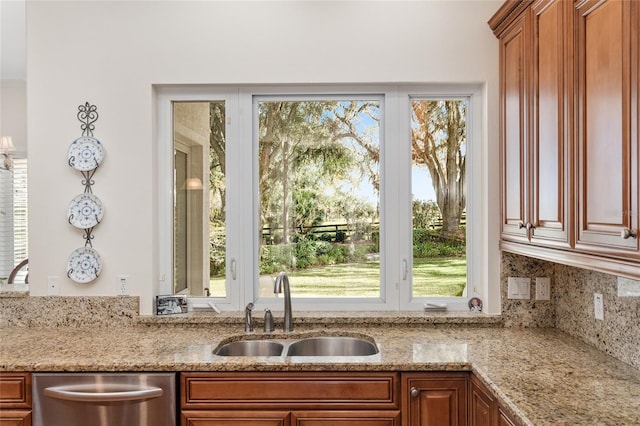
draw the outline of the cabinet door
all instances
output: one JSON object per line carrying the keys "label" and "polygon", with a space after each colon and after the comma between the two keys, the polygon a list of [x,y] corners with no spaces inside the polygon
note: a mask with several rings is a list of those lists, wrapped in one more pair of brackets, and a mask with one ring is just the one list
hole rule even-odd
{"label": "cabinet door", "polygon": [[407,373],[402,377],[402,394],[404,410],[402,416],[403,426],[463,426],[467,424],[467,409],[468,401],[467,392],[469,376],[465,373],[431,373],[427,374]]}
{"label": "cabinet door", "polygon": [[577,145],[578,153],[577,176],[578,181],[577,234],[576,248],[590,252],[638,258],[639,249],[638,238],[622,238],[622,232],[637,232],[639,220],[638,215],[638,25],[640,18],[638,11],[640,5],[638,1],[599,0],[579,1],[573,15],[577,26],[574,56],[577,60]]}
{"label": "cabinet door", "polygon": [[301,411],[292,413],[292,426],[389,426],[400,426],[400,411],[382,410],[380,411]]}
{"label": "cabinet door", "polygon": [[569,178],[568,150],[570,137],[568,132],[570,127],[565,125],[569,96],[565,89],[569,81],[568,70],[565,65],[564,18],[568,2],[557,0],[542,0],[535,3],[532,9],[533,46],[532,53],[532,104],[529,146],[530,159],[528,163],[529,195],[530,206],[527,223],[531,225],[530,236],[531,240],[547,246],[569,247],[569,232],[568,228],[569,206],[567,201]]}
{"label": "cabinet door", "polygon": [[287,411],[226,411],[204,410],[199,411],[193,410],[183,410],[181,417],[181,426],[291,426],[290,413]]}
{"label": "cabinet door", "polygon": [[8,373],[4,372],[0,374],[0,408],[20,408],[31,409],[32,388],[31,379],[31,375],[28,373]]}
{"label": "cabinet door", "polygon": [[516,426],[516,424],[511,418],[502,408],[503,407],[498,407],[498,426]]}
{"label": "cabinet door", "polygon": [[500,122],[501,160],[502,170],[501,181],[502,207],[501,230],[504,238],[519,241],[528,241],[528,233],[525,225],[528,220],[527,214],[528,204],[527,199],[528,191],[526,174],[529,157],[527,150],[528,110],[528,71],[530,67],[528,56],[531,42],[530,31],[530,10],[525,10],[500,37],[500,101],[501,107]]}
{"label": "cabinet door", "polygon": [[470,398],[470,426],[492,426],[497,423],[496,416],[497,403],[493,397],[479,381],[473,376],[471,377]]}
{"label": "cabinet door", "polygon": [[0,426],[31,426],[32,422],[32,414],[31,410],[32,402],[32,394],[31,375],[28,373],[10,373],[4,372],[0,374]]}

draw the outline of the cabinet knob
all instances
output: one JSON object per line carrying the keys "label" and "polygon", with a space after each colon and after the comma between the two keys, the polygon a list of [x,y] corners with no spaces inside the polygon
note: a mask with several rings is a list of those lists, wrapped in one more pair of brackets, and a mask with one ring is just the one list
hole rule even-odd
{"label": "cabinet knob", "polygon": [[621,236],[623,239],[634,238],[634,239],[637,238],[637,230],[634,230],[626,228],[621,231]]}
{"label": "cabinet knob", "polygon": [[419,396],[420,394],[420,390],[414,387],[411,387],[410,392],[411,397],[415,398]]}

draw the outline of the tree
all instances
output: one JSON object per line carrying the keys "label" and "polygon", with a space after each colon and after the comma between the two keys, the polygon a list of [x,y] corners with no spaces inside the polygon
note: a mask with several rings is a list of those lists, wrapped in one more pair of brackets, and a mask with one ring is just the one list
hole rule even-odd
{"label": "tree", "polygon": [[436,196],[436,200],[443,219],[443,226],[441,232],[445,235],[458,234],[461,217],[466,205],[466,102],[458,100],[416,100],[411,103],[413,119],[412,132],[412,159],[415,164],[421,164],[426,166],[430,173]]}
{"label": "tree", "polygon": [[[367,176],[375,190],[379,193],[380,187],[380,175],[379,171],[380,151],[377,132],[379,131],[380,114],[378,101],[351,101],[341,103],[332,110],[332,120],[328,125],[337,140],[351,140],[356,148],[359,147],[359,157],[357,163],[360,167],[361,175]],[[370,121],[373,125],[363,126],[363,119]]]}
{"label": "tree", "polygon": [[210,132],[209,136],[210,162],[209,167],[210,171],[209,176],[209,186],[218,196],[220,205],[219,209],[213,209],[210,220],[215,221],[223,221],[225,216],[225,197],[226,187],[225,183],[226,169],[226,163],[225,110],[225,106],[224,102],[211,102],[209,105],[209,110]]}
{"label": "tree", "polygon": [[[266,223],[272,225],[279,224],[283,229],[282,242],[289,243],[291,225],[297,223],[292,215],[306,211],[300,218],[298,222],[317,216],[311,213],[312,206],[296,208],[291,202],[310,202],[314,200],[312,192],[316,193],[322,182],[331,180],[345,174],[353,162],[348,150],[328,130],[326,124],[326,111],[332,108],[336,102],[308,101],[259,102],[259,171],[261,210],[261,224]],[[301,177],[311,174],[317,178],[311,185]],[[291,192],[299,191],[298,195]]]}

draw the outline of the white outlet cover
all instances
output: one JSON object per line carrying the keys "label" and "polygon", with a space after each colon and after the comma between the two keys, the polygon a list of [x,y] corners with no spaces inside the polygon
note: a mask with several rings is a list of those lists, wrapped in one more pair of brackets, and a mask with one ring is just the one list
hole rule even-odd
{"label": "white outlet cover", "polygon": [[128,283],[129,276],[127,275],[119,275],[118,277],[117,275],[116,286],[116,295],[120,296],[124,296],[129,295],[129,281]]}
{"label": "white outlet cover", "polygon": [[546,277],[536,277],[536,300],[550,300],[550,278]]}
{"label": "white outlet cover", "polygon": [[604,320],[604,312],[603,299],[603,295],[598,293],[594,293],[594,315],[596,320]]}
{"label": "white outlet cover", "polygon": [[50,295],[60,295],[60,288],[59,277],[57,276],[48,276],[47,279],[47,294]]}

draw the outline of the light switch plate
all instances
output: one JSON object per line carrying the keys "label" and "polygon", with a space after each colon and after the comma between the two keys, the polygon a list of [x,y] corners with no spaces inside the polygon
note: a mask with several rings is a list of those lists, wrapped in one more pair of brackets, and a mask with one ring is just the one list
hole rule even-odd
{"label": "light switch plate", "polygon": [[530,278],[518,277],[508,277],[508,299],[530,299]]}

